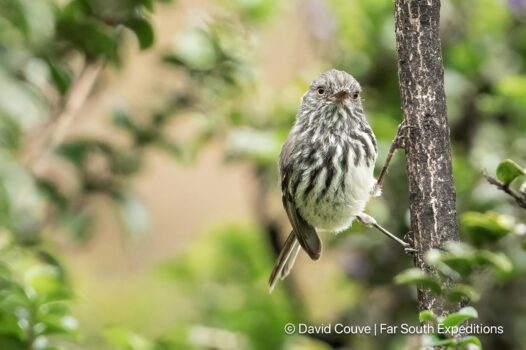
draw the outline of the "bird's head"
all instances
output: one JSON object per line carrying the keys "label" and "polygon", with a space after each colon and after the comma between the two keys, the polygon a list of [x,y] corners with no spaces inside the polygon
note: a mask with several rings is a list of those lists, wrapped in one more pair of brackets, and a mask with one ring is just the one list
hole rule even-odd
{"label": "bird's head", "polygon": [[351,75],[343,71],[333,69],[323,73],[313,80],[307,92],[303,97],[302,103],[306,108],[318,110],[343,105],[348,107],[352,110],[359,107],[361,110],[361,100],[360,96],[361,88],[357,80]]}

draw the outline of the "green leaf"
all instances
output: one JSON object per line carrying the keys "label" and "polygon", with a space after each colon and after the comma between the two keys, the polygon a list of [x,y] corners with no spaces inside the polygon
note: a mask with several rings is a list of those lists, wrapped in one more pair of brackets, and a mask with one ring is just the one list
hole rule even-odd
{"label": "green leaf", "polygon": [[60,145],[57,151],[59,155],[67,159],[76,165],[81,166],[91,152],[101,153],[109,157],[112,157],[114,152],[113,146],[111,144],[101,140],[95,139],[90,139],[86,138],[84,139],[77,139],[66,142]]}
{"label": "green leaf", "polygon": [[454,327],[459,325],[469,319],[478,317],[478,313],[475,308],[469,306],[461,309],[457,312],[449,314],[445,318],[441,323],[446,327]]}
{"label": "green leaf", "polygon": [[177,159],[181,162],[187,161],[190,157],[187,153],[187,151],[183,146],[164,136],[162,136],[156,141],[156,145]]}
{"label": "green leaf", "polygon": [[47,62],[50,72],[53,83],[58,90],[62,95],[65,95],[69,89],[71,85],[71,73],[67,67],[58,63],[53,62],[52,60],[48,60]]}
{"label": "green leaf", "polygon": [[417,268],[412,268],[406,270],[395,277],[395,282],[399,284],[407,284],[420,285],[426,287],[430,289],[436,293],[440,293],[441,289],[439,281],[434,277]]}
{"label": "green leaf", "polygon": [[520,106],[524,106],[526,102],[526,91],[524,87],[526,83],[526,76],[522,75],[511,75],[511,74],[501,79],[500,80],[496,87],[497,92],[502,96],[506,97],[506,101],[510,101],[510,102]]}
{"label": "green leaf", "polygon": [[476,257],[478,262],[482,265],[488,265],[492,267],[502,276],[506,276],[510,274],[513,270],[513,264],[507,256],[502,253],[495,253],[485,250],[477,252]]}
{"label": "green leaf", "polygon": [[78,328],[78,321],[73,317],[69,315],[63,316],[51,314],[46,315],[42,316],[40,321],[46,326],[44,333],[47,335],[54,334],[68,335],[72,335],[77,332]]}
{"label": "green leaf", "polygon": [[[467,349],[469,345],[472,345],[473,345],[479,348],[477,349],[482,349],[482,345],[478,337],[474,336],[467,336],[469,337],[465,337],[458,339],[457,344],[459,346],[464,349]],[[472,350],[473,348],[474,347],[470,346],[468,350]]]}
{"label": "green leaf", "polygon": [[114,326],[106,328],[103,332],[104,339],[115,349],[130,350],[154,350],[154,345],[147,339],[131,331],[121,327]]}
{"label": "green leaf", "polygon": [[455,256],[447,254],[442,257],[442,262],[463,276],[467,276],[472,272],[473,268],[474,262],[470,256]]}
{"label": "green leaf", "polygon": [[80,241],[87,240],[90,236],[94,223],[94,219],[87,209],[83,208],[71,208],[65,211],[62,217],[62,224],[66,230],[70,233],[73,238]]}
{"label": "green leaf", "polygon": [[155,40],[155,35],[154,30],[151,23],[147,20],[143,18],[133,18],[126,23],[126,27],[130,28],[135,34],[139,42],[139,45],[142,51],[143,50],[150,48],[153,44]]}
{"label": "green leaf", "polygon": [[74,296],[72,292],[64,290],[57,290],[59,291],[52,292],[46,295],[41,301],[42,304],[51,303],[55,303],[59,302],[70,301],[74,299]]}
{"label": "green leaf", "polygon": [[190,70],[201,71],[205,72],[211,70],[217,63],[219,58],[214,45],[213,40],[207,32],[199,30],[193,30],[178,37],[178,38],[174,45],[174,51],[172,55],[166,57],[166,61],[177,65],[189,68]]}
{"label": "green leaf", "polygon": [[512,232],[515,226],[515,220],[511,216],[499,214],[491,211],[485,213],[473,212],[467,212],[462,215],[461,222],[464,231],[473,240],[475,244],[480,244],[487,241],[493,242],[503,237]]}
{"label": "green leaf", "polygon": [[115,153],[114,162],[114,170],[116,174],[129,175],[136,173],[140,169],[142,162],[141,154],[139,151],[131,149],[133,150],[120,151]]}
{"label": "green leaf", "polygon": [[2,19],[5,20],[10,21],[14,27],[16,27],[26,38],[30,36],[30,25],[28,16],[27,12],[24,8],[22,1],[2,1],[2,11],[1,9]]}
{"label": "green leaf", "polygon": [[115,125],[124,129],[135,132],[137,130],[137,126],[136,126],[132,116],[126,111],[119,109],[112,112],[112,120]]}
{"label": "green leaf", "polygon": [[456,302],[461,301],[464,297],[472,301],[478,301],[481,295],[472,287],[466,284],[457,284],[450,288],[445,296],[450,300]]}
{"label": "green leaf", "polygon": [[144,7],[147,11],[152,12],[154,11],[154,5],[153,0],[141,0],[141,2]]}
{"label": "green leaf", "polygon": [[522,175],[526,175],[526,171],[514,161],[510,159],[506,159],[501,162],[498,167],[496,172],[497,174],[497,178],[501,181],[506,185],[508,185],[514,180],[518,177]]}
{"label": "green leaf", "polygon": [[40,179],[35,179],[38,181],[37,184],[40,191],[51,204],[53,204],[62,210],[66,209],[69,203],[67,196],[58,188],[56,184],[52,182],[47,179],[42,178]]}
{"label": "green leaf", "polygon": [[431,249],[427,251],[425,255],[425,260],[428,264],[432,265],[436,265],[440,263],[442,258],[442,251],[438,249]]}
{"label": "green leaf", "polygon": [[9,226],[10,214],[10,206],[11,206],[8,192],[7,192],[3,182],[0,182],[0,227],[4,227]]}
{"label": "green leaf", "polygon": [[47,294],[53,293],[59,291],[61,287],[60,275],[60,271],[55,267],[50,265],[43,264],[39,264],[33,266],[25,273],[24,278],[29,287],[30,287],[38,294],[44,296]]}
{"label": "green leaf", "polygon": [[443,273],[453,278],[458,278],[458,274],[465,276],[470,274],[476,264],[474,257],[473,249],[469,245],[458,242],[446,242],[443,248],[447,251],[431,250],[426,253],[426,261],[430,264],[436,266]]}
{"label": "green leaf", "polygon": [[419,313],[419,321],[422,322],[434,322],[437,320],[437,316],[430,310],[424,310]]}
{"label": "green leaf", "polygon": [[452,347],[456,345],[457,343],[456,339],[454,338],[441,339],[436,336],[424,336],[423,346],[427,346],[438,347],[438,346],[443,347]]}
{"label": "green leaf", "polygon": [[424,344],[422,345],[436,347],[453,348],[457,348],[473,350],[473,345],[482,350],[482,347],[479,339],[474,336],[470,336],[457,339],[455,338],[451,338],[443,339],[434,335],[432,336],[424,336]]}
{"label": "green leaf", "polygon": [[89,18],[73,18],[65,18],[58,23],[58,31],[67,41],[71,43],[85,54],[91,59],[96,58],[104,58],[113,63],[120,64],[120,58],[118,48],[118,37],[115,29],[99,21]]}
{"label": "green leaf", "polygon": [[19,149],[22,143],[23,134],[21,126],[17,120],[6,117],[0,117],[0,149],[6,149],[11,151],[15,151]]}

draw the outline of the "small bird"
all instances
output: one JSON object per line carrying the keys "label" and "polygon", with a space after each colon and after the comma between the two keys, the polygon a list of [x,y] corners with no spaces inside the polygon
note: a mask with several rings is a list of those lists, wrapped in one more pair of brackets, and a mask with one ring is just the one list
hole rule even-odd
{"label": "small bird", "polygon": [[333,69],[314,79],[307,92],[303,95],[294,125],[281,151],[279,162],[283,205],[293,228],[285,242],[269,279],[269,291],[271,292],[279,279],[283,279],[290,273],[299,251],[303,248],[312,260],[318,260],[323,246],[316,230],[320,230],[338,233],[350,227],[354,219],[379,230],[402,245],[408,251],[413,250],[409,244],[393,235],[378,224],[374,218],[363,212],[371,196],[378,195],[380,191],[373,173],[378,153],[376,138],[365,116],[361,101],[361,87],[357,80],[346,72]]}

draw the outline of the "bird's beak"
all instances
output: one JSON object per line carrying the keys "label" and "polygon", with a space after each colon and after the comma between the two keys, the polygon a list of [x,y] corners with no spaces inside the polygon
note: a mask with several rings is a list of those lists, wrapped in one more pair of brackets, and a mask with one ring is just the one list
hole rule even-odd
{"label": "bird's beak", "polygon": [[336,100],[341,102],[342,101],[346,99],[346,98],[350,96],[350,93],[346,90],[341,90],[332,95],[332,98]]}

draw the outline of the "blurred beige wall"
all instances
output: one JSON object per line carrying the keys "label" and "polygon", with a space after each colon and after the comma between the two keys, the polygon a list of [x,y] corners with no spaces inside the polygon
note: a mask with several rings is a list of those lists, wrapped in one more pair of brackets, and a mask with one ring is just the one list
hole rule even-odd
{"label": "blurred beige wall", "polygon": [[[138,277],[138,270],[146,273],[154,265],[183,251],[194,238],[210,228],[226,222],[255,220],[252,211],[253,180],[249,166],[245,164],[223,164],[222,139],[216,139],[203,150],[195,164],[181,165],[168,155],[159,151],[149,151],[144,171],[134,181],[134,187],[143,199],[150,212],[152,227],[151,233],[141,241],[128,242],[109,204],[98,200],[94,206],[99,216],[94,237],[87,245],[69,247],[72,268],[85,271],[86,278],[107,278],[114,280]],[[160,64],[160,54],[169,48],[179,33],[192,27],[206,24],[219,9],[214,1],[180,0],[176,4],[159,6],[154,19],[157,35],[155,48],[143,53],[132,47],[122,70],[106,69],[99,80],[96,90],[82,109],[70,131],[70,135],[94,134],[118,140],[120,134],[118,129],[110,127],[109,115],[115,107],[130,108],[136,114],[146,113],[161,102],[162,91],[178,82],[173,70]],[[268,88],[278,90],[284,87],[315,62],[315,55],[301,19],[297,14],[296,3],[291,1],[266,27],[264,32],[255,32],[256,51],[254,64],[263,84]]]}

